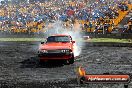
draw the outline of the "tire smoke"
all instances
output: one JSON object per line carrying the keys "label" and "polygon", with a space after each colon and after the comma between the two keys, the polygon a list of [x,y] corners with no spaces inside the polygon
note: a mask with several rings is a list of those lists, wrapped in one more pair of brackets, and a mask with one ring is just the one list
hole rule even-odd
{"label": "tire smoke", "polygon": [[72,36],[72,37],[75,42],[74,51],[74,55],[75,57],[80,55],[82,48],[83,44],[84,46],[83,42],[80,41],[82,37],[80,24],[79,23],[75,23],[73,26],[73,24],[69,24],[68,27],[67,27],[65,23],[60,21],[56,21],[58,22],[48,24],[46,27],[47,28],[45,33],[44,33],[47,37],[55,34],[67,34],[71,36]]}

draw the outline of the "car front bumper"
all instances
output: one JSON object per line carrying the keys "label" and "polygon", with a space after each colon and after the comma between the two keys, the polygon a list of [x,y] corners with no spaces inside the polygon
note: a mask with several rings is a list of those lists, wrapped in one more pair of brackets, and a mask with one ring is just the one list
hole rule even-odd
{"label": "car front bumper", "polygon": [[73,57],[73,53],[40,53],[42,54],[38,54],[38,55],[41,61],[42,60],[66,60]]}

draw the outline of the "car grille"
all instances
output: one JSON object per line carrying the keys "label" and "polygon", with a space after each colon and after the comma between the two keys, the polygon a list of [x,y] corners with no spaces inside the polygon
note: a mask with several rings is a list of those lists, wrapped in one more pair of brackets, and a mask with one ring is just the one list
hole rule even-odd
{"label": "car grille", "polygon": [[44,56],[51,57],[60,57],[66,55],[61,53],[62,54],[57,53],[59,54],[47,53],[49,54],[45,54]]}
{"label": "car grille", "polygon": [[49,50],[46,52],[51,53],[62,53],[61,50]]}

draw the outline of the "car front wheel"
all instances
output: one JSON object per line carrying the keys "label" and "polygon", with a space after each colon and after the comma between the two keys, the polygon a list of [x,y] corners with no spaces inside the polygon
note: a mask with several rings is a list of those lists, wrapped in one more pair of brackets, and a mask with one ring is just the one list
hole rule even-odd
{"label": "car front wheel", "polygon": [[67,65],[75,63],[74,62],[74,56],[73,56],[67,60],[65,60],[65,64]]}
{"label": "car front wheel", "polygon": [[74,63],[74,57],[73,57],[69,59],[69,63],[72,64]]}

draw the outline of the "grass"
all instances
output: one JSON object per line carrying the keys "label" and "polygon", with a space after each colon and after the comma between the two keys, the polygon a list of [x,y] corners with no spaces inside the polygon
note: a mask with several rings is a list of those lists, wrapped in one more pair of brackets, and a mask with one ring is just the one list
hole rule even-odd
{"label": "grass", "polygon": [[93,39],[89,40],[89,42],[109,42],[122,43],[132,43],[132,39],[120,39],[108,38],[91,38]]}
{"label": "grass", "polygon": [[[86,40],[78,39],[79,41],[90,42],[109,42],[122,43],[132,43],[132,39],[120,39],[106,38],[91,38],[93,39]],[[0,38],[0,41],[12,41],[16,42],[25,41],[33,42],[34,41],[43,41],[46,39],[42,38]]]}

